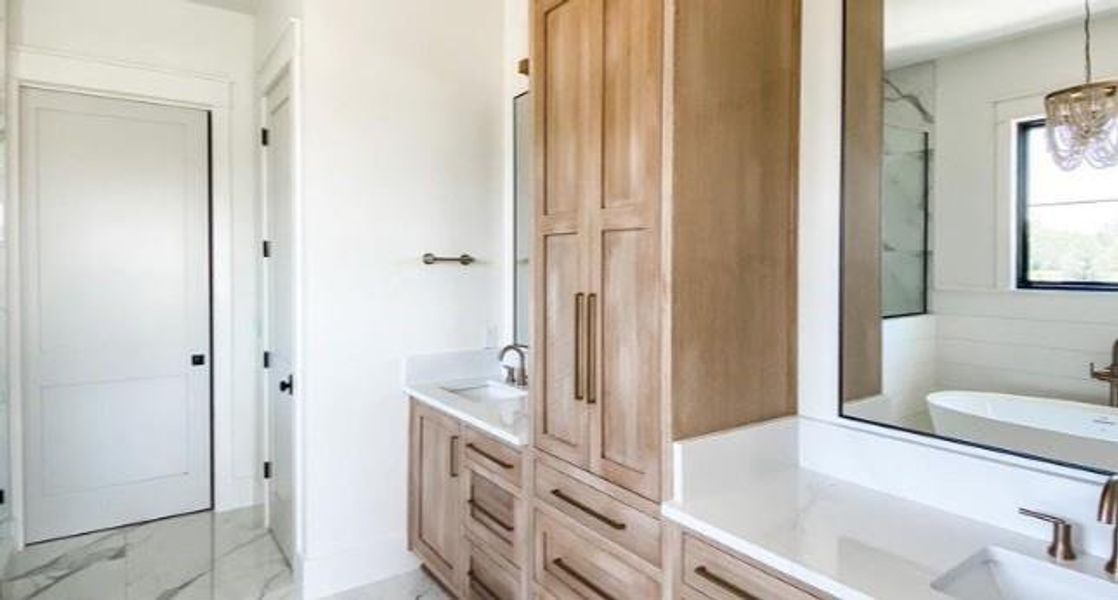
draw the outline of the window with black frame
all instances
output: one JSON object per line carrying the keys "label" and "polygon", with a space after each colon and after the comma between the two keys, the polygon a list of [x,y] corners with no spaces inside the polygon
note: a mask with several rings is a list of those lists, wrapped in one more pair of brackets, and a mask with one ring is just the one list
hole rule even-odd
{"label": "window with black frame", "polygon": [[1060,169],[1050,156],[1047,147],[1047,133],[1044,120],[1030,120],[1019,124],[1017,137],[1018,259],[1018,287],[1024,289],[1053,289],[1099,291],[1118,291],[1118,169],[1096,169],[1085,166],[1071,172]]}

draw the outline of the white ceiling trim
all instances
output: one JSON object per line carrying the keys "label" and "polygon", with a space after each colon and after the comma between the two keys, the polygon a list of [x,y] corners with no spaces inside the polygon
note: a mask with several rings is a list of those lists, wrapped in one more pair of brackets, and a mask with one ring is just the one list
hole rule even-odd
{"label": "white ceiling trim", "polygon": [[[893,67],[929,60],[965,49],[1054,27],[1081,21],[1083,17],[1083,0],[885,0],[885,47],[888,66]],[[1118,0],[1091,0],[1092,10],[1098,17],[1108,16],[1118,9]]]}

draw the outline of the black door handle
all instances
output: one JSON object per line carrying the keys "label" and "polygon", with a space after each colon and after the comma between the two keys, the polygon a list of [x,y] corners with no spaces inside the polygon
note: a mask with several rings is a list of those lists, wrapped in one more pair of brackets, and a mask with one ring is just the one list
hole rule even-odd
{"label": "black door handle", "polygon": [[283,380],[279,383],[279,390],[288,394],[289,395],[293,395],[293,375],[289,375],[287,379]]}
{"label": "black door handle", "polygon": [[206,358],[204,354],[195,354],[191,356],[191,366],[204,366],[206,362]]}

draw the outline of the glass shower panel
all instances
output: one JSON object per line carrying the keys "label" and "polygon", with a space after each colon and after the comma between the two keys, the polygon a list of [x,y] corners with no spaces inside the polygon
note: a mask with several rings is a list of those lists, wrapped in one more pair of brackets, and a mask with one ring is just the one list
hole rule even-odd
{"label": "glass shower panel", "polygon": [[884,154],[882,178],[882,298],[883,316],[887,318],[922,314],[927,311],[928,252],[929,141],[927,132],[886,125],[884,132]]}

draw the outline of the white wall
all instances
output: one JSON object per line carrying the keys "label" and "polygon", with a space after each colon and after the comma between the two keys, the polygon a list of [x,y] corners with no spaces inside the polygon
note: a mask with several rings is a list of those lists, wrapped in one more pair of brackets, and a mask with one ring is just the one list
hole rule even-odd
{"label": "white wall", "polygon": [[11,44],[84,57],[117,61],[160,69],[221,78],[232,82],[232,125],[235,131],[231,142],[233,214],[230,226],[234,248],[230,265],[234,283],[232,291],[233,352],[232,357],[233,405],[228,407],[232,429],[215,431],[231,449],[230,465],[217,455],[215,477],[228,477],[229,491],[217,496],[219,510],[258,503],[260,464],[256,373],[259,363],[256,322],[257,208],[255,197],[256,120],[253,93],[253,19],[247,15],[175,0],[14,0],[11,7]]}
{"label": "white wall", "polygon": [[[302,17],[305,298],[304,395],[304,539],[302,573],[305,594],[314,598],[411,569],[417,564],[406,548],[407,401],[401,390],[401,367],[404,356],[491,345],[499,341],[505,298],[501,295],[504,258],[505,122],[504,14],[500,3],[489,0],[417,1],[316,0],[303,4]],[[419,259],[424,252],[446,254],[471,253],[480,260],[475,266],[423,266]]]}
{"label": "white wall", "polygon": [[824,425],[831,438],[801,448],[802,462],[813,469],[857,482],[879,490],[1038,537],[1038,547],[1051,528],[1019,518],[1015,508],[1024,505],[1066,516],[1080,527],[1080,542],[1097,554],[1109,545],[1110,529],[1096,523],[1094,514],[1102,478],[1081,472],[843,420],[838,417],[839,319],[839,227],[840,221],[843,3],[836,0],[804,0],[800,186],[799,287],[810,292],[799,295],[799,413]]}

